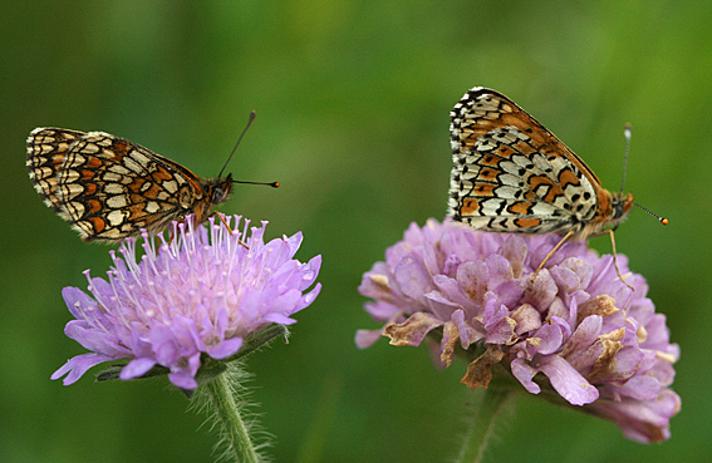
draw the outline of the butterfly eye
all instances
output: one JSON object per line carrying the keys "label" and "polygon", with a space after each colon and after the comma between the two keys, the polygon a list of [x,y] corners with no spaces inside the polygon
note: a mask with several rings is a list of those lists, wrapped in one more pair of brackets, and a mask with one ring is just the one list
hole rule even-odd
{"label": "butterfly eye", "polygon": [[215,202],[220,202],[223,198],[225,193],[223,189],[219,186],[214,188],[212,197],[212,201]]}
{"label": "butterfly eye", "polygon": [[617,203],[614,207],[614,218],[617,219],[623,216],[623,204],[621,203]]}
{"label": "butterfly eye", "polygon": [[614,197],[612,206],[614,214],[613,219],[619,219],[625,215],[625,198],[619,197]]}

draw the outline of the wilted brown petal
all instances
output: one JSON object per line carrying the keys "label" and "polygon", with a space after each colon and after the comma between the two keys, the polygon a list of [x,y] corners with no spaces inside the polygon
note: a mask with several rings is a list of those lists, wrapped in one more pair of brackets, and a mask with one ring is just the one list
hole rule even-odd
{"label": "wilted brown petal", "polygon": [[614,370],[614,359],[616,354],[623,346],[622,340],[625,333],[625,328],[621,328],[599,336],[597,341],[603,349],[596,361],[591,371],[587,377],[590,381],[595,383],[598,379],[608,377],[610,372]]}
{"label": "wilted brown petal", "polygon": [[526,303],[521,305],[512,313],[511,318],[516,322],[515,333],[518,335],[536,330],[541,326],[541,317],[539,312],[531,305]]}
{"label": "wilted brown petal", "polygon": [[456,325],[453,322],[449,321],[443,325],[443,335],[441,347],[440,360],[443,363],[445,367],[449,367],[452,362],[457,343],[459,340],[459,331]]}
{"label": "wilted brown petal", "polygon": [[[561,247],[542,269],[536,270],[544,257],[562,238],[555,233],[526,235],[482,232],[457,222],[428,220],[426,226],[411,224],[400,241],[386,251],[384,261],[375,263],[362,279],[359,291],[372,300],[365,304],[367,312],[384,327],[383,335],[390,338],[391,344],[417,346],[430,336],[439,344],[431,353],[439,366],[449,366],[463,352],[471,362],[460,382],[471,388],[487,386],[509,370],[528,392],[536,394],[546,387],[546,393],[578,408],[582,407],[619,425],[628,438],[643,442],[668,439],[670,418],[680,411],[680,397],[670,388],[675,376],[674,363],[680,356],[679,346],[670,342],[665,316],[655,312],[644,277],[629,271],[626,259],[619,259],[620,273],[628,276],[626,284],[619,280],[612,256],[600,256],[581,241],[572,241]],[[358,331],[356,342],[359,347],[369,346],[378,330]],[[549,379],[540,385],[533,378],[538,374]]]}
{"label": "wilted brown petal", "polygon": [[442,325],[443,322],[423,312],[416,312],[403,322],[399,323],[391,322],[385,326],[383,335],[390,339],[389,344],[396,346],[416,346],[420,345],[427,334],[433,329]]}
{"label": "wilted brown petal", "polygon": [[588,316],[593,315],[599,315],[603,317],[609,316],[615,313],[619,310],[615,305],[615,301],[610,295],[600,295],[592,298],[580,305],[578,309],[577,319],[577,323],[579,323]]}
{"label": "wilted brown petal", "polygon": [[465,374],[459,382],[471,388],[481,387],[486,389],[492,379],[492,367],[501,361],[504,356],[504,354],[497,345],[491,345],[486,348],[484,353],[470,363]]}

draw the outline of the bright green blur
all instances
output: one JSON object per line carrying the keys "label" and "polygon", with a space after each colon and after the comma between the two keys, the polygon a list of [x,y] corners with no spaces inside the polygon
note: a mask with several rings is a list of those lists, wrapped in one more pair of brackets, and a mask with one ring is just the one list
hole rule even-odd
{"label": "bright green blur", "polygon": [[[85,285],[81,272],[90,267],[98,276],[109,267],[108,247],[85,244],[39,200],[25,173],[25,138],[34,126],[52,126],[113,132],[169,156],[205,176],[216,175],[252,109],[258,117],[229,167],[235,178],[282,182],[281,190],[237,184],[223,211],[269,220],[271,237],[303,230],[305,238],[300,258],[323,254],[322,293],[314,305],[300,314],[289,345],[278,344],[250,358],[255,394],[265,428],[278,437],[271,453],[277,462],[440,462],[456,456],[462,421],[473,393],[457,383],[466,365],[457,361],[448,371],[436,371],[425,349],[393,348],[384,340],[365,352],[354,348],[354,330],[376,326],[362,310],[364,299],[355,292],[361,277],[411,222],[444,215],[450,165],[448,112],[469,86],[486,85],[506,93],[557,134],[583,158],[611,190],[618,189],[622,172],[624,122],[634,124],[627,191],[672,222],[666,228],[636,208],[616,235],[619,252],[630,257],[632,268],[647,277],[657,309],[666,312],[674,340],[683,348],[675,389],[682,396],[683,410],[673,421],[671,441],[647,447],[624,440],[615,425],[523,396],[488,461],[614,462],[705,461],[712,451],[709,426],[712,415],[710,244],[712,192],[712,84],[712,6],[703,2],[467,2],[343,2],[294,0],[275,2],[175,2],[165,1],[3,2],[0,44],[3,154],[0,158],[2,200],[0,442],[0,462],[141,462],[208,461],[215,436],[200,426],[204,417],[186,411],[187,401],[163,380],[95,385],[89,375],[69,389],[49,380],[50,373],[82,348],[62,334],[69,315],[59,295],[63,285]],[[605,237],[592,239],[595,247],[607,253],[610,242]]]}

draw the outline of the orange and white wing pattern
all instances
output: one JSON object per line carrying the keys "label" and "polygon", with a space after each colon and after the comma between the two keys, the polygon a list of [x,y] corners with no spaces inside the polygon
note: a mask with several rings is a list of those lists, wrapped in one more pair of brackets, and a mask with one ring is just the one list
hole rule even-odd
{"label": "orange and white wing pattern", "polygon": [[181,218],[208,201],[199,178],[182,166],[130,141],[102,132],[85,132],[56,128],[36,128],[27,139],[27,162],[30,178],[36,190],[55,211],[78,231],[82,239],[88,241],[114,241],[139,233],[140,229],[159,230],[172,220]]}
{"label": "orange and white wing pattern", "polygon": [[63,129],[35,129],[27,139],[27,166],[29,170],[29,175],[35,189],[45,201],[46,205],[58,212],[61,210],[61,200],[58,196],[58,180],[56,173],[60,170],[71,145],[85,134],[79,131]]}
{"label": "orange and white wing pattern", "polygon": [[467,92],[451,111],[451,143],[453,162],[448,209],[448,215],[475,228],[489,231],[535,233],[574,231],[577,235],[585,237],[602,226],[610,224],[610,193],[602,188],[597,177],[569,148],[525,111],[499,92],[476,86]]}

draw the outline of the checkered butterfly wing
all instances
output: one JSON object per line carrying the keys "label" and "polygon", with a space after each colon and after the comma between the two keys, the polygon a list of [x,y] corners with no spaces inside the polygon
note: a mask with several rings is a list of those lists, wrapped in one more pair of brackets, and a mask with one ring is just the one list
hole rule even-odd
{"label": "checkered butterfly wing", "polygon": [[103,132],[86,132],[56,128],[39,128],[32,131],[27,141],[27,163],[30,177],[36,190],[50,207],[77,230],[84,241],[115,241],[138,233],[140,229],[159,230],[169,222],[190,212],[205,197],[200,179],[187,169],[139,145]]}
{"label": "checkered butterfly wing", "polygon": [[486,231],[540,233],[555,231],[581,230],[596,217],[598,196],[601,186],[595,174],[565,145],[531,116],[504,95],[490,89],[475,87],[466,93],[451,111],[451,142],[453,161],[448,209],[448,215],[457,220]]}

